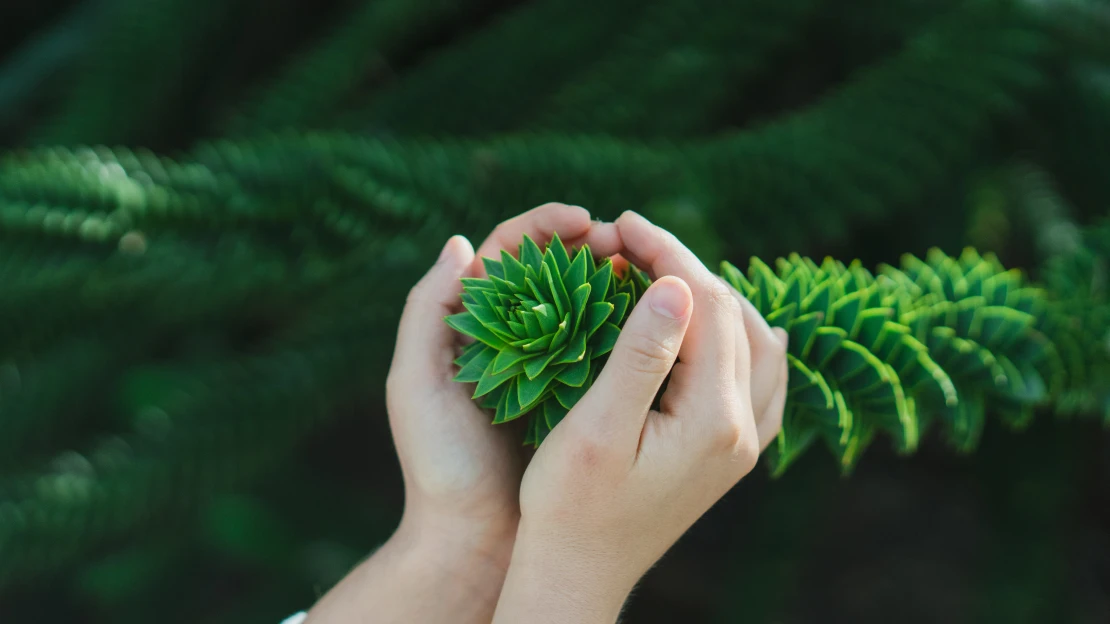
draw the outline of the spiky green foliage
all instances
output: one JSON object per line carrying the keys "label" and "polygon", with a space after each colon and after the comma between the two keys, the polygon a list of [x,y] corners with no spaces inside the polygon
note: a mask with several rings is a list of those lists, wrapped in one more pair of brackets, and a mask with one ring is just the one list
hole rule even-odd
{"label": "spiky green foliage", "polygon": [[647,277],[631,265],[621,276],[608,258],[597,264],[588,246],[569,251],[556,235],[543,252],[531,238],[526,236],[519,249],[519,259],[502,250],[500,261],[484,259],[487,278],[463,278],[464,290],[462,298],[466,311],[446,318],[448,325],[475,340],[455,362],[460,368],[455,381],[476,384],[474,398],[493,411],[495,425],[528,416],[526,444],[538,445],[585,393],[610,353],[627,315],[647,285]]}
{"label": "spiky green foliage", "polygon": [[[934,248],[924,261],[908,254],[899,268],[883,266],[875,276],[857,261],[847,266],[830,258],[820,264],[797,255],[777,261],[774,269],[754,257],[746,274],[728,262],[722,263],[722,277],[753,303],[771,325],[784,328],[790,336],[790,384],[783,429],[770,455],[773,468],[779,474],[814,442],[823,441],[835,452],[843,469],[849,471],[878,432],[888,433],[901,453],[913,453],[925,429],[936,422],[956,449],[966,452],[976,447],[989,411],[1016,428],[1029,423],[1035,407],[1049,400],[1050,385],[1059,389],[1064,373],[1058,353],[1042,330],[1059,321],[1043,290],[1027,285],[1020,272],[1003,268],[996,258],[969,249],[956,259]],[[464,278],[464,312],[446,319],[453,328],[478,340],[463,352],[456,381],[477,384],[474,397],[494,412],[494,425],[536,412],[529,425],[526,443],[538,445],[592,384],[605,360],[591,361],[611,351],[628,308],[648,281],[634,266],[622,282],[613,276],[607,260],[595,273],[588,247],[579,251],[572,262],[557,236],[544,252],[527,236],[520,247],[520,261],[503,251],[501,263],[487,261],[488,279]],[[594,300],[589,288],[594,283],[611,284],[616,296]]]}
{"label": "spiky green foliage", "polygon": [[826,442],[847,471],[878,432],[888,433],[901,453],[914,452],[926,427],[937,423],[957,450],[970,451],[977,445],[989,411],[1015,427],[1027,424],[1035,406],[1047,401],[1049,384],[1060,375],[1055,349],[1040,330],[1050,312],[1043,291],[1026,285],[1018,271],[1006,271],[992,255],[982,256],[970,249],[955,259],[934,248],[924,260],[907,255],[899,268],[884,266],[876,276],[856,262],[846,266],[829,258],[819,265],[798,255],[777,262],[774,270],[754,258],[746,276],[730,264],[723,265],[723,276],[754,303],[772,325],[783,327],[790,335],[790,385],[782,435],[776,440],[770,460],[779,473],[815,441]]}

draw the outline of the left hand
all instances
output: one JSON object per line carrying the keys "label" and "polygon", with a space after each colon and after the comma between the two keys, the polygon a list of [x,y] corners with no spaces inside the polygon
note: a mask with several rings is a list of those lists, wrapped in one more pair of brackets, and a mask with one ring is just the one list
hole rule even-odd
{"label": "left hand", "polygon": [[506,575],[520,517],[518,497],[524,462],[520,432],[511,427],[490,425],[491,415],[478,407],[471,397],[473,388],[453,381],[460,336],[444,322],[444,317],[461,310],[461,276],[485,276],[480,256],[498,257],[502,248],[515,254],[525,233],[542,245],[557,232],[568,245],[589,244],[599,255],[615,254],[621,242],[615,225],[592,223],[586,209],[549,203],[500,224],[475,253],[468,240],[459,235],[448,240],[437,262],[411,291],[402,314],[393,361],[386,382],[388,416],[404,479],[405,509],[399,529],[380,549],[334,588],[309,612],[307,624],[360,621],[469,624],[490,621]]}
{"label": "left hand", "polygon": [[519,517],[518,495],[524,463],[520,432],[514,427],[490,426],[491,417],[472,400],[473,387],[452,381],[460,336],[445,324],[444,316],[460,311],[461,277],[485,275],[481,257],[498,258],[502,248],[515,255],[525,233],[542,245],[556,233],[569,245],[589,244],[596,255],[607,256],[617,252],[621,242],[615,224],[594,223],[585,209],[558,204],[546,204],[500,224],[475,252],[465,237],[455,236],[447,242],[437,262],[411,291],[401,319],[394,357],[386,383],[389,420],[404,476],[406,497],[404,517],[399,533],[454,544],[467,544],[494,564],[507,568]]}

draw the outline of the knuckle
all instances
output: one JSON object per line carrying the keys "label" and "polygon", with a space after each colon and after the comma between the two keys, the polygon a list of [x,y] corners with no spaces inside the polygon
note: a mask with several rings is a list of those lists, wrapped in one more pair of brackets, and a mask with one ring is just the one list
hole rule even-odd
{"label": "knuckle", "polygon": [[736,467],[745,475],[754,470],[757,465],[760,451],[758,440],[753,436],[745,436],[736,446],[734,451]]}
{"label": "knuckle", "polygon": [[707,286],[706,291],[709,302],[716,308],[734,315],[742,315],[742,309],[738,300],[724,283],[718,280],[714,279]]}
{"label": "knuckle", "polygon": [[627,335],[624,347],[625,355],[623,361],[629,372],[647,374],[664,374],[669,371],[676,356],[675,350],[653,336],[638,333]]}
{"label": "knuckle", "polygon": [[758,446],[755,436],[754,423],[749,404],[736,398],[726,400],[718,409],[718,416],[715,420],[715,426],[712,432],[712,439],[715,447],[726,452],[734,452],[745,447],[750,442],[754,442]]}
{"label": "knuckle", "polygon": [[736,419],[725,417],[727,418],[719,418],[712,434],[714,445],[724,450],[730,450],[736,447],[742,440],[744,436],[744,429]]}

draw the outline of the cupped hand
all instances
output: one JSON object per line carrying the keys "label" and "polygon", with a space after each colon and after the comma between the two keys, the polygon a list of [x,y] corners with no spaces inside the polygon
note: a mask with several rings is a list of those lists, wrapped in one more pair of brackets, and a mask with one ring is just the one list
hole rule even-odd
{"label": "cupped hand", "polygon": [[[622,243],[620,255],[649,272],[656,279],[631,314],[608,361],[594,385],[545,440],[524,474],[520,495],[521,519],[509,573],[494,622],[613,622],[633,585],[704,512],[755,466],[759,454],[779,432],[786,395],[786,334],[772,330],[751,305],[729,288],[672,235],[633,213],[626,213],[615,223]],[[650,408],[667,375],[671,375],[656,411]]]}
{"label": "cupped hand", "polygon": [[523,464],[521,432],[489,424],[493,416],[478,408],[471,397],[474,388],[452,381],[459,336],[445,324],[444,317],[460,309],[461,277],[484,275],[480,256],[498,257],[502,248],[515,254],[524,233],[543,244],[555,233],[572,245],[590,244],[600,254],[614,254],[620,245],[616,225],[592,223],[585,209],[550,203],[500,224],[475,253],[467,239],[457,235],[448,241],[436,263],[410,293],[400,323],[395,353],[386,384],[389,419],[404,478],[406,502],[402,523],[393,537],[324,596],[309,613],[307,623],[358,622],[450,624],[490,623],[506,573],[519,519],[518,495]]}
{"label": "cupped hand", "polygon": [[569,245],[590,244],[597,254],[608,255],[617,252],[619,237],[614,224],[594,223],[585,209],[558,204],[546,204],[500,224],[480,246],[477,255],[465,237],[455,236],[447,242],[436,263],[411,291],[402,314],[394,356],[386,384],[389,419],[404,478],[406,498],[404,517],[399,532],[421,540],[433,539],[450,545],[466,544],[507,567],[519,517],[518,494],[523,467],[522,434],[516,428],[490,425],[491,415],[478,407],[472,398],[473,386],[452,381],[457,369],[452,363],[460,346],[459,335],[445,324],[444,317],[460,311],[461,277],[485,276],[481,257],[498,258],[502,248],[515,255],[525,233],[542,245],[556,233]]}

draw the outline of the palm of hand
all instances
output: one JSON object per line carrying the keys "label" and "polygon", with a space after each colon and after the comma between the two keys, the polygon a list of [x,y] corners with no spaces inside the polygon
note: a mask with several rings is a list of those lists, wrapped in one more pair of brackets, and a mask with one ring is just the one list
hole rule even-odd
{"label": "palm of hand", "polygon": [[501,522],[507,517],[515,520],[518,515],[518,490],[524,463],[519,431],[514,427],[490,426],[489,417],[471,398],[472,387],[452,381],[453,372],[448,361],[445,374],[438,375],[429,387],[421,388],[415,397],[407,392],[400,396],[391,387],[387,394],[391,426],[397,436],[404,435],[408,453],[404,460],[409,495],[417,497],[441,513],[478,522]]}

